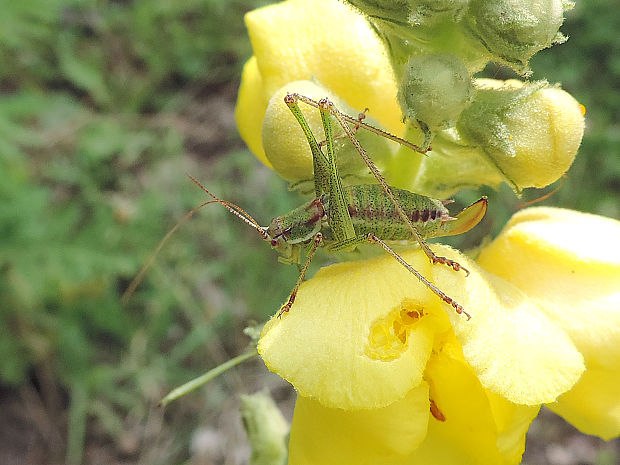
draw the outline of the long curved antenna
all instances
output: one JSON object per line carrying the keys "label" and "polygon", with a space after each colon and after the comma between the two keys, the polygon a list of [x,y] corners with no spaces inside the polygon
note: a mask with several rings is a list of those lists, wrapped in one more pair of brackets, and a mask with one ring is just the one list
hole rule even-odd
{"label": "long curved antenna", "polygon": [[565,180],[568,176],[565,172],[559,180],[559,184],[551,191],[539,197],[534,199],[527,202],[522,203],[517,206],[518,209],[522,209],[543,201],[549,198],[554,195],[563,187]]}
{"label": "long curved antenna", "polygon": [[220,203],[232,213],[243,221],[257,230],[265,240],[269,239],[268,235],[252,216],[236,204],[226,201],[220,199],[212,193],[195,178],[191,175],[186,173],[189,178],[199,187],[211,197],[214,199],[214,202]]}
{"label": "long curved antenna", "polygon": [[144,276],[167,241],[175,232],[199,210],[205,206],[216,203],[223,205],[228,210],[243,221],[257,230],[265,240],[268,240],[268,236],[264,229],[257,223],[255,219],[240,207],[233,203],[220,199],[209,191],[198,181],[192,176],[188,174],[188,177],[204,191],[214,199],[203,203],[186,213],[184,217],[172,227],[172,228],[163,238],[149,257],[138,273],[124,292],[121,298],[121,303],[126,304],[142,281]]}

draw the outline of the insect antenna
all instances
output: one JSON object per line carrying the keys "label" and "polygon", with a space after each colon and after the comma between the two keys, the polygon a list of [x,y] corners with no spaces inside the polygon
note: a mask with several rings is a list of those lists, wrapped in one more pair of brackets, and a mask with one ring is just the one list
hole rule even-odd
{"label": "insect antenna", "polygon": [[165,244],[172,235],[199,210],[208,205],[216,203],[223,205],[228,210],[243,221],[257,230],[265,240],[270,239],[265,231],[256,221],[253,217],[240,207],[231,202],[220,199],[213,194],[208,190],[197,180],[192,176],[188,174],[189,178],[214,200],[207,201],[187,212],[183,218],[174,225],[170,231],[164,236],[138,273],[124,292],[121,298],[121,303],[126,304],[142,281],[146,273]]}
{"label": "insect antenna", "polygon": [[560,179],[560,183],[551,191],[539,197],[529,201],[522,203],[517,206],[518,209],[522,209],[524,208],[546,200],[557,193],[563,186],[566,178],[568,178],[568,176],[565,172]]}
{"label": "insect antenna", "polygon": [[212,193],[195,178],[191,174],[186,175],[199,187],[211,197],[215,200],[213,202],[220,203],[232,213],[243,221],[257,230],[266,241],[270,239],[265,231],[250,214],[237,205],[231,202],[222,200],[220,199]]}

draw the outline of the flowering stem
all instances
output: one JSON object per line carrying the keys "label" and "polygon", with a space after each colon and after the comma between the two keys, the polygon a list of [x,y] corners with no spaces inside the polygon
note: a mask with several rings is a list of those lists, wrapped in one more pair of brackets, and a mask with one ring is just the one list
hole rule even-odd
{"label": "flowering stem", "polygon": [[158,403],[158,407],[164,407],[173,401],[201,386],[205,384],[229,369],[253,357],[259,355],[255,348],[252,350],[241,354],[221,364],[202,375],[174,389]]}

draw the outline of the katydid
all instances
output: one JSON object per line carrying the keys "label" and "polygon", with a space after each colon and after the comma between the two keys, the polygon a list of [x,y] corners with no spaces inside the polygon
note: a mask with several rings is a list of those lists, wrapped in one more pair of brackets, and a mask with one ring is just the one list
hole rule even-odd
{"label": "katydid", "polygon": [[[300,268],[299,277],[287,300],[278,313],[279,318],[291,309],[311,261],[320,245],[330,251],[351,250],[361,243],[378,244],[443,301],[451,305],[457,313],[471,317],[460,305],[417,271],[386,243],[390,241],[416,241],[432,263],[444,264],[456,271],[462,270],[468,275],[469,271],[454,261],[435,255],[424,239],[428,238],[460,234],[470,230],[483,218],[487,207],[487,198],[483,197],[454,217],[449,216],[446,202],[389,186],[353,133],[360,128],[372,131],[422,153],[427,151],[362,121],[364,112],[357,119],[342,113],[327,99],[317,101],[298,94],[287,94],[285,102],[302,128],[311,150],[313,158],[315,198],[288,213],[273,219],[268,227],[262,227],[247,213],[238,206],[218,198],[193,177],[188,176],[213,199],[202,204],[187,214],[185,220],[206,204],[219,203],[245,222],[255,228],[278,253],[282,262],[301,264],[301,250],[307,250],[305,263]],[[331,116],[337,120],[379,183],[359,185],[343,186],[337,169],[334,151],[334,137],[331,124]],[[319,109],[326,139],[318,143],[298,105],[298,100]],[[153,256],[124,294],[130,295],[138,284]],[[178,225],[161,241],[156,253]]]}

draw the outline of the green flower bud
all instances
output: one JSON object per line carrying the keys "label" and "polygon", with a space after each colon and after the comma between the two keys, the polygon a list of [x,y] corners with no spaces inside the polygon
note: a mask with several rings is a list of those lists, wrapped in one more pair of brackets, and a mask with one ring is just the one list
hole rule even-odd
{"label": "green flower bud", "polygon": [[286,462],[287,454],[287,443],[286,438],[289,431],[289,426],[278,408],[266,390],[254,394],[241,396],[241,413],[243,422],[252,450],[250,465],[282,465]]}
{"label": "green flower bud", "polygon": [[370,17],[375,17],[383,19],[387,19],[401,23],[406,23],[407,21],[409,9],[409,1],[405,0],[346,0],[351,4],[357,8],[366,15]]}
{"label": "green flower bud", "polygon": [[413,56],[436,53],[447,53],[458,56],[472,74],[484,68],[492,56],[476,37],[466,28],[462,27],[462,20],[467,9],[467,0],[417,0],[397,1],[347,0],[362,12],[385,43],[398,79],[404,64]]}
{"label": "green flower bud", "polygon": [[466,67],[456,56],[445,54],[433,54],[413,57],[406,64],[399,90],[398,97],[404,116],[412,120],[418,120],[423,122],[432,130],[445,128],[453,125],[461,113],[471,102],[473,90],[470,76]]}
{"label": "green flower bud", "polygon": [[348,0],[348,2],[356,7],[366,15],[374,19],[388,20],[391,22],[404,25],[417,26],[434,22],[437,18],[450,14],[454,16],[464,9],[468,0]]}
{"label": "green flower bud", "polygon": [[409,14],[409,21],[412,25],[429,24],[449,15],[454,19],[457,19],[461,12],[467,4],[467,0],[410,0],[409,3],[411,10]]}
{"label": "green flower bud", "polygon": [[584,128],[584,109],[571,95],[557,87],[551,87],[545,82],[525,83],[513,80],[505,82],[487,79],[481,79],[476,82],[478,88],[475,98],[470,107],[463,112],[457,124],[458,131],[469,144],[479,147],[497,167],[517,191],[529,187],[544,187],[558,179],[571,165],[582,139]]}
{"label": "green flower bud", "polygon": [[510,64],[516,64],[521,71],[527,66],[527,62],[535,53],[556,43],[564,42],[565,37],[558,31],[563,22],[563,12],[565,8],[573,6],[561,0],[470,0],[467,19],[472,30],[491,53],[500,59]]}

